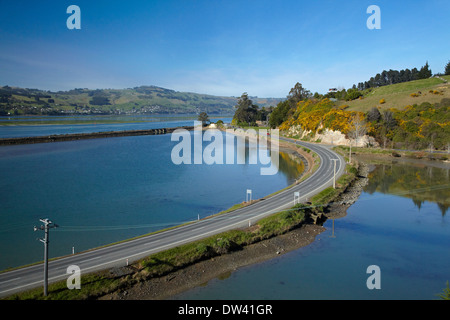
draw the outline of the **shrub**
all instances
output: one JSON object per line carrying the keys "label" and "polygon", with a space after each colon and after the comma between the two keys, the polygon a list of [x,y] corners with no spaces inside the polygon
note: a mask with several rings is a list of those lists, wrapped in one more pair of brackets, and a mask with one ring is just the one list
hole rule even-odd
{"label": "shrub", "polygon": [[386,102],[384,98],[382,98],[379,102],[380,104],[384,104]]}
{"label": "shrub", "polygon": [[426,153],[422,151],[417,151],[419,152],[415,152],[414,155],[415,158],[420,159],[424,158],[426,155]]}
{"label": "shrub", "polygon": [[450,300],[450,291],[449,282],[447,281],[446,289],[445,287],[442,292],[442,294],[441,292],[438,296],[443,300]]}
{"label": "shrub", "polygon": [[356,168],[352,166],[350,166],[350,169],[349,167],[348,172],[354,175],[357,175],[358,172],[357,168]]}
{"label": "shrub", "polygon": [[443,98],[440,103],[439,105],[442,107],[450,107],[450,99],[448,98]]}
{"label": "shrub", "polygon": [[350,91],[346,94],[345,99],[347,101],[355,100],[356,99],[361,97],[362,95],[362,93],[360,91],[356,90],[351,91],[349,90]]}
{"label": "shrub", "polygon": [[419,97],[419,94],[417,93],[411,93],[410,96],[413,97]]}

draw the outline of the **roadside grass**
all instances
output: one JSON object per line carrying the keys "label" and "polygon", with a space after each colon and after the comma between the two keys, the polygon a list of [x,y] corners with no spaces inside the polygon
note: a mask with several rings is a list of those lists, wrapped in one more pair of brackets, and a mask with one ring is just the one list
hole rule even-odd
{"label": "roadside grass", "polygon": [[[406,150],[384,149],[380,148],[360,147],[352,147],[352,154],[373,155],[381,155],[398,157],[402,157],[416,159],[440,160],[448,160],[448,154],[444,153],[431,153],[427,150],[423,150],[411,151]],[[349,146],[338,146],[333,149],[338,152],[346,158],[347,161],[349,152]]]}
{"label": "roadside grass", "polygon": [[357,176],[358,171],[357,166],[354,166],[347,163],[346,168],[346,172],[340,177],[336,181],[336,188],[330,187],[323,190],[311,198],[310,202],[314,206],[323,207],[334,201],[342,192],[344,192],[351,183]]}

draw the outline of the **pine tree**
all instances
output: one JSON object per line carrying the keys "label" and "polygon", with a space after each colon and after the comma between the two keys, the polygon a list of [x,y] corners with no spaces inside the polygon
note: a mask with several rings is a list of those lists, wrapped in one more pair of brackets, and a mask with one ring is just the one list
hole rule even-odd
{"label": "pine tree", "polygon": [[431,77],[432,75],[432,73],[430,69],[429,70],[428,60],[425,65],[421,68],[418,74],[418,79],[426,79]]}
{"label": "pine tree", "polygon": [[445,75],[450,75],[450,60],[449,60],[445,67]]}

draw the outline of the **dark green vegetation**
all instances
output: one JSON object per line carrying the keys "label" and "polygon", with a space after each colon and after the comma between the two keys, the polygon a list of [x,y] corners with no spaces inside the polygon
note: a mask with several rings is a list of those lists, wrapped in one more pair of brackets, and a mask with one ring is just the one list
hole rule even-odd
{"label": "dark green vegetation", "polygon": [[442,293],[438,294],[438,297],[443,300],[450,300],[450,290],[449,283],[447,280],[446,288],[443,289]]}
{"label": "dark green vegetation", "polygon": [[256,121],[266,121],[268,115],[272,110],[272,106],[267,109],[264,106],[260,109],[258,105],[254,104],[252,100],[249,97],[247,93],[243,93],[240,98],[238,98],[237,104],[235,107],[235,111],[232,122],[233,125],[244,126],[256,126]]}
{"label": "dark green vegetation", "polygon": [[426,79],[430,78],[432,76],[432,72],[429,68],[428,61],[427,63],[418,70],[417,68],[400,70],[400,71],[391,69],[388,71],[384,70],[380,73],[373,77],[372,77],[367,81],[358,83],[358,86],[354,85],[352,89],[357,89],[361,91],[366,89],[380,87],[382,86],[411,81],[415,80]]}
{"label": "dark green vegetation", "polygon": [[[195,114],[203,111],[209,114],[232,114],[237,101],[236,97],[224,97],[185,92],[179,92],[154,86],[143,86],[125,89],[100,89],[94,90],[77,88],[73,90],[53,92],[34,89],[28,89],[5,86],[0,88],[0,116],[11,115],[58,115],[81,114]],[[275,105],[280,99],[265,98],[261,99],[254,97],[260,106]]]}

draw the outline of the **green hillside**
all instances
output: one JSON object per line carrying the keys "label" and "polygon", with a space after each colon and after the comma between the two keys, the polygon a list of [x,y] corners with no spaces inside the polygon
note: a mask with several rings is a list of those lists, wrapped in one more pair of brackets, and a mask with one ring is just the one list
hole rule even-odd
{"label": "green hillside", "polygon": [[296,100],[287,100],[279,104],[273,110],[269,119],[269,125],[274,128],[278,127],[282,133],[310,141],[317,141],[316,134],[321,134],[326,129],[338,131],[355,140],[367,133],[375,142],[368,142],[367,144],[400,149],[429,150],[450,150],[450,76],[442,76],[359,90],[354,88],[347,90],[337,91],[324,95],[304,96]]}
{"label": "green hillside", "polygon": [[[0,88],[0,115],[44,115],[79,114],[182,114],[190,113],[195,114],[204,111],[210,114],[232,114],[237,101],[236,97],[225,97],[186,92],[180,92],[154,86],[143,86],[125,89],[99,89],[95,90],[85,89],[75,89],[68,91],[62,91],[54,92],[5,86]],[[270,105],[274,106],[282,99],[270,98],[259,99],[255,96],[254,100],[261,107]]]}
{"label": "green hillside", "polygon": [[339,106],[349,105],[347,110],[356,111],[367,112],[373,107],[378,107],[382,110],[393,108],[401,109],[409,105],[420,104],[427,102],[433,104],[438,103],[444,98],[450,98],[450,76],[443,76],[439,78],[432,78],[412,81],[390,85],[362,91],[363,95],[361,98],[350,101],[337,101]]}

